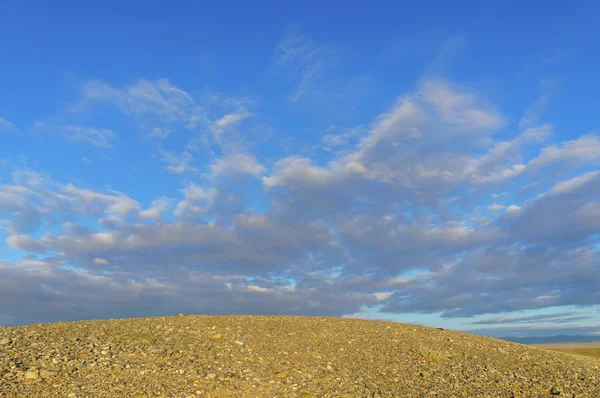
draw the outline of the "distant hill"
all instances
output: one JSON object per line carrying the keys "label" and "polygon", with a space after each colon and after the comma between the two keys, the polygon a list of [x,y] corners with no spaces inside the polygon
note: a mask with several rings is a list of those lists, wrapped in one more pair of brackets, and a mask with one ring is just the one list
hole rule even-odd
{"label": "distant hill", "polygon": [[336,397],[547,397],[553,396],[600,397],[599,360],[526,346],[488,337],[421,326],[369,320],[294,316],[183,316],[71,322],[0,328],[0,396],[17,398],[112,397],[290,397],[297,398]]}
{"label": "distant hill", "polygon": [[501,337],[500,339],[526,345],[537,344],[569,343],[579,343],[600,342],[600,336],[582,335],[556,335],[554,336],[524,337],[516,337],[512,336],[506,337]]}

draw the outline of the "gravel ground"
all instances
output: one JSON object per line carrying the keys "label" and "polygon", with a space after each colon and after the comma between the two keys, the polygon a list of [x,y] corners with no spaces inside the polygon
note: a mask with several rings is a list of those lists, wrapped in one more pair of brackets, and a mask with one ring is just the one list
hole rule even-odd
{"label": "gravel ground", "polygon": [[318,317],[272,316],[188,316],[74,322],[0,328],[0,397],[366,397],[600,397],[600,360],[559,353],[469,334],[431,328],[380,321]]}

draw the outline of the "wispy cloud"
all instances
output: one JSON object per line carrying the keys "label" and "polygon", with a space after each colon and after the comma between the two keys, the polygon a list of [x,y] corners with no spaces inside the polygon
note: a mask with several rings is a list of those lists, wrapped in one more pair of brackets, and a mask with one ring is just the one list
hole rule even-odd
{"label": "wispy cloud", "polygon": [[193,100],[189,94],[173,85],[166,79],[151,81],[140,79],[135,83],[120,89],[102,81],[89,81],[82,90],[83,100],[77,107],[84,106],[94,102],[109,103],[117,106],[125,113],[134,115],[143,114],[152,114],[168,120],[173,120],[191,116],[200,110],[195,108]]}
{"label": "wispy cloud", "polygon": [[363,126],[357,126],[352,128],[348,128],[340,129],[333,126],[328,129],[328,134],[322,137],[321,141],[325,146],[329,150],[337,149],[346,145],[357,139],[368,132],[367,128]]}
{"label": "wispy cloud", "polygon": [[0,133],[11,133],[18,132],[18,129],[15,124],[0,116]]}
{"label": "wispy cloud", "polygon": [[117,135],[112,131],[108,129],[100,129],[88,127],[66,125],[58,128],[62,133],[66,140],[74,142],[80,142],[87,143],[100,148],[109,148],[113,147],[117,139]]}
{"label": "wispy cloud", "polygon": [[545,107],[550,101],[556,90],[557,82],[557,78],[552,79],[546,79],[541,81],[539,85],[542,91],[542,93],[525,111],[519,121],[519,128],[522,130],[533,127],[539,124],[539,118]]}
{"label": "wispy cloud", "polygon": [[505,123],[500,114],[492,107],[486,104],[474,94],[467,91],[451,87],[448,83],[440,80],[430,79],[426,79],[423,85],[422,94],[427,102],[431,103],[440,114],[443,120],[449,123],[467,127],[473,130],[497,130]]}
{"label": "wispy cloud", "polygon": [[292,24],[285,30],[283,38],[278,44],[274,52],[274,67],[281,70],[292,79],[294,83],[294,87],[288,101],[295,102],[308,95],[318,84],[323,77],[327,70],[328,64],[335,53],[334,45],[330,44],[318,44],[302,33],[301,25]]}
{"label": "wispy cloud", "polygon": [[166,163],[166,168],[170,173],[179,174],[193,172],[197,172],[198,170],[196,167],[192,166],[193,157],[191,153],[187,151],[182,152],[184,153],[178,154],[168,152],[164,152],[162,156],[162,160]]}
{"label": "wispy cloud", "polygon": [[213,124],[214,127],[220,129],[225,129],[230,128],[235,126],[248,117],[253,115],[247,112],[243,113],[234,113],[228,114],[216,120]]}
{"label": "wispy cloud", "polygon": [[178,131],[193,131],[208,125],[209,119],[206,109],[201,105],[187,92],[176,86],[166,79],[159,79],[152,81],[144,79],[140,79],[132,83],[120,87],[101,80],[92,80],[85,83],[81,90],[81,97],[79,101],[68,109],[71,115],[88,114],[92,113],[97,106],[111,105],[121,113],[135,120],[142,136],[146,138],[165,139],[171,136]]}
{"label": "wispy cloud", "polygon": [[470,324],[479,325],[507,324],[514,323],[533,323],[538,324],[543,322],[562,323],[567,323],[589,319],[593,319],[589,316],[575,315],[571,312],[559,312],[561,313],[535,315],[518,317],[501,317],[489,318],[473,322]]}

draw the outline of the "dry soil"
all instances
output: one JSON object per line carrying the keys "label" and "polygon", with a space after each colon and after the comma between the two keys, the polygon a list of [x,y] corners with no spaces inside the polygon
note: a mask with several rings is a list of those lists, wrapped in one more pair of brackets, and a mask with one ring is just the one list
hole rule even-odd
{"label": "dry soil", "polygon": [[542,349],[474,335],[411,325],[379,321],[321,317],[268,316],[207,316],[187,316],[75,322],[0,328],[0,397],[422,397],[600,397],[600,360]]}

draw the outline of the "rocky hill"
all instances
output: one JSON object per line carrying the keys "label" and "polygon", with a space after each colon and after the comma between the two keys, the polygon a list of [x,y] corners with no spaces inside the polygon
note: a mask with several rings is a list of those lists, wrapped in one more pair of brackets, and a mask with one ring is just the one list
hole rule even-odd
{"label": "rocky hill", "polygon": [[553,397],[600,397],[600,360],[555,352],[480,336],[411,325],[378,321],[320,317],[271,316],[187,316],[75,322],[0,328],[0,397]]}

